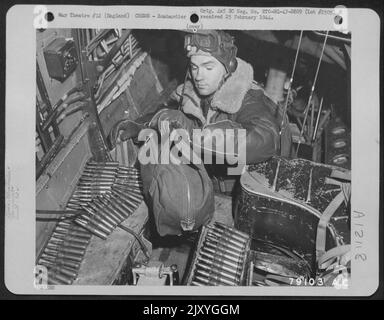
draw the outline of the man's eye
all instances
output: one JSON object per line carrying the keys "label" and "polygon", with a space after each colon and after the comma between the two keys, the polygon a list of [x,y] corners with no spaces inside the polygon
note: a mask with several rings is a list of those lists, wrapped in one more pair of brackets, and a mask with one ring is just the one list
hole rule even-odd
{"label": "man's eye", "polygon": [[191,70],[195,71],[196,69],[197,71],[197,67],[195,66],[191,66]]}
{"label": "man's eye", "polygon": [[213,70],[213,67],[209,66],[205,68],[208,70]]}

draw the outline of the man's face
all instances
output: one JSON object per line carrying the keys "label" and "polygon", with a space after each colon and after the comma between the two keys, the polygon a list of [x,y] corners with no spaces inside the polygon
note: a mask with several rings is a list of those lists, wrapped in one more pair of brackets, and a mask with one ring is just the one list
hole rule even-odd
{"label": "man's face", "polygon": [[226,73],[224,65],[220,63],[217,59],[212,56],[198,55],[192,55],[190,61],[190,65],[192,77],[196,88],[198,92],[201,96],[205,96],[209,95],[213,93],[218,89],[221,82]]}

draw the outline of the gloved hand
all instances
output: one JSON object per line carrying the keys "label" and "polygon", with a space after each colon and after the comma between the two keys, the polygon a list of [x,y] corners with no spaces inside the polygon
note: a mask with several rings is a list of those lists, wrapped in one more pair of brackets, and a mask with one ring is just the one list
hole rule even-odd
{"label": "gloved hand", "polygon": [[[238,134],[239,130],[244,128],[239,124],[230,120],[225,120],[214,123],[206,125],[202,130],[202,137],[200,141],[194,139],[194,147],[201,148],[205,152],[209,152],[215,155],[217,159],[230,160],[235,159],[238,155]],[[233,150],[228,150],[226,140],[229,139],[233,142]]]}
{"label": "gloved hand", "polygon": [[185,129],[191,137],[193,127],[194,129],[194,124],[193,120],[189,119],[183,112],[179,110],[167,109],[163,109],[157,113],[151,121],[152,125],[156,126],[160,132],[164,132],[164,123],[166,120],[169,124],[169,133],[174,129]]}
{"label": "gloved hand", "polygon": [[126,119],[118,122],[112,129],[108,137],[110,143],[113,149],[116,145],[116,142],[119,137],[121,141],[129,140],[128,139],[137,137],[139,133],[146,126],[143,124],[141,124],[131,120]]}

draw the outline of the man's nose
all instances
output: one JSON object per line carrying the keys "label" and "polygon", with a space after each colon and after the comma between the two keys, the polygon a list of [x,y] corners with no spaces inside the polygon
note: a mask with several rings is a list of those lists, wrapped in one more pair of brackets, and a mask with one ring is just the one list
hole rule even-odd
{"label": "man's nose", "polygon": [[196,73],[195,78],[196,81],[199,81],[203,79],[204,75],[204,73],[201,68],[199,68]]}

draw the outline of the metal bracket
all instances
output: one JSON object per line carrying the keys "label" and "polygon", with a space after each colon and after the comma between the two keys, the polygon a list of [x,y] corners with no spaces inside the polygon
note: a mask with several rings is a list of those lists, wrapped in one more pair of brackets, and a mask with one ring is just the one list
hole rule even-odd
{"label": "metal bracket", "polygon": [[169,278],[169,286],[178,285],[178,277],[179,279],[177,267],[178,266],[174,265],[168,267],[164,266],[164,264],[158,261],[153,261],[155,262],[150,262],[146,265],[136,264],[134,268],[132,268],[133,278],[133,285],[158,285],[161,281],[164,285],[165,283],[167,275]]}

